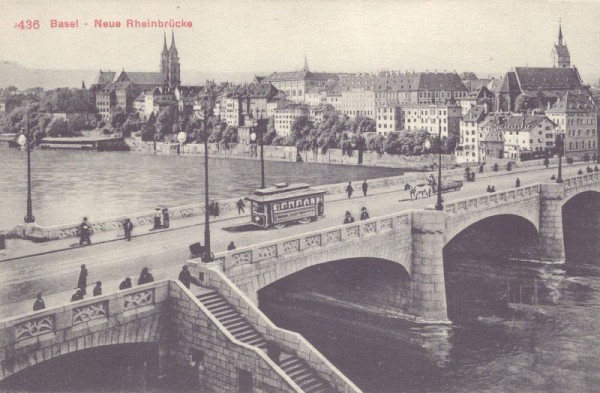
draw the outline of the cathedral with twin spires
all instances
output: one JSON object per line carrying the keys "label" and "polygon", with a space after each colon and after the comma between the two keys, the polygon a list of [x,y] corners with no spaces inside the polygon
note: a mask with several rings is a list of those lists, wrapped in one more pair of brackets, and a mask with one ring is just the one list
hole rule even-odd
{"label": "cathedral with twin spires", "polygon": [[180,74],[180,65],[179,58],[175,43],[174,34],[172,31],[172,38],[170,48],[167,48],[166,37],[166,33],[164,33],[163,49],[161,54],[160,69],[165,85],[172,89],[180,85],[181,81]]}

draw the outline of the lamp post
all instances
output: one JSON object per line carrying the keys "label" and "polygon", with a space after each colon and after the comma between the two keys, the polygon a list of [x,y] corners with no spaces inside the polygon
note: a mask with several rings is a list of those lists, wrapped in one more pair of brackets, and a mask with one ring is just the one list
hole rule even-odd
{"label": "lamp post", "polygon": [[[210,238],[210,213],[208,208],[209,206],[209,176],[208,153],[209,155],[208,146],[208,106],[205,105],[203,122],[205,135],[204,142],[204,152],[205,174],[205,222],[204,239],[205,247],[204,252],[201,257],[203,262],[207,263],[213,261],[213,255],[211,251]],[[209,103],[205,100],[206,105]]]}
{"label": "lamp post", "polygon": [[27,202],[26,200],[27,208],[27,212],[24,218],[24,223],[31,223],[35,222],[35,218],[32,213],[31,180],[31,162],[30,158],[31,146],[28,123],[28,113],[25,116],[25,126],[22,134],[18,138],[18,142],[21,146],[25,146],[27,154]]}
{"label": "lamp post", "polygon": [[438,124],[438,163],[438,177],[437,198],[437,202],[435,206],[435,210],[441,211],[443,210],[442,195],[442,182],[441,178],[442,166],[442,155],[441,124],[441,119],[440,117]]}
{"label": "lamp post", "polygon": [[[264,157],[263,146],[263,136],[264,134],[261,127],[259,122],[257,120],[257,125],[255,131],[251,132],[250,138],[252,142],[256,142],[258,138],[258,143],[260,146],[260,157],[261,177],[261,189],[262,189],[266,188],[265,183]],[[259,139],[257,133],[257,129],[260,129],[260,137]]]}
{"label": "lamp post", "polygon": [[559,155],[559,156],[558,176],[556,180],[557,183],[561,183],[563,182],[562,175],[562,156],[564,151],[564,147],[563,134],[558,134],[556,144],[558,149]]}

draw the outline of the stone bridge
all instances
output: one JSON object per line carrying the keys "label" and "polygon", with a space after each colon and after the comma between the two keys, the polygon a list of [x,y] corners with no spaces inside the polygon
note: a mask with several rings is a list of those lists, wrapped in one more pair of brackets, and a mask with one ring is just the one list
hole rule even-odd
{"label": "stone bridge", "polygon": [[[574,196],[589,191],[600,192],[600,173],[593,173],[568,179],[561,183],[543,183],[447,202],[443,212],[431,209],[404,211],[347,225],[343,225],[217,254],[214,262],[205,264],[193,259],[187,263],[205,285],[211,286],[211,278],[217,271],[222,272],[254,302],[258,302],[258,291],[272,283],[314,265],[351,258],[378,258],[398,263],[410,277],[410,292],[408,301],[396,305],[394,314],[425,322],[447,322],[447,311],[443,261],[443,248],[458,234],[475,223],[494,216],[509,215],[519,216],[533,224],[538,233],[537,255],[540,260],[565,261],[562,221],[562,206]],[[386,312],[392,311],[387,304]]]}
{"label": "stone bridge", "polygon": [[[157,374],[164,374],[175,369],[191,370],[198,373],[198,391],[229,392],[237,386],[239,370],[250,373],[255,392],[305,392],[295,380],[261,348],[241,341],[228,330],[214,313],[188,289],[178,281],[163,280],[121,291],[67,304],[0,321],[0,382],[39,364],[77,352],[100,347],[145,343],[155,345],[158,362]],[[361,392],[358,388],[333,366],[329,361],[298,334],[276,327],[267,317],[224,277],[220,281],[216,275],[213,281],[233,302],[232,306],[267,340],[280,348],[283,353],[294,355],[337,392]]]}

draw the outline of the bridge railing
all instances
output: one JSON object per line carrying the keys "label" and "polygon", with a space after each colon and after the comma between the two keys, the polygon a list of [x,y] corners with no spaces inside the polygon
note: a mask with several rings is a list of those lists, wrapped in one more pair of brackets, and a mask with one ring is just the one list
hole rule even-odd
{"label": "bridge railing", "polygon": [[267,259],[280,257],[284,255],[300,252],[304,250],[322,247],[347,242],[377,233],[394,230],[395,228],[409,226],[411,225],[412,209],[392,214],[350,224],[345,224],[325,229],[279,239],[275,241],[261,243],[231,251],[222,252],[215,255],[215,261],[219,264],[223,271],[227,272],[238,266],[256,263]]}
{"label": "bridge railing", "polygon": [[[156,342],[160,332],[160,314],[168,299],[168,281],[164,280],[114,293],[74,302],[18,316],[0,320],[0,380],[36,364],[69,353],[103,345],[142,342]],[[139,319],[144,319],[144,329],[132,329]]]}
{"label": "bridge railing", "polygon": [[452,201],[444,205],[444,209],[447,215],[451,216],[488,208],[512,203],[518,200],[523,200],[538,196],[540,192],[540,184],[535,184],[503,191],[495,192]]}
{"label": "bridge railing", "polygon": [[595,183],[600,182],[600,172],[594,172],[566,179],[565,178],[563,184],[567,187],[573,187],[590,184],[591,183]]}

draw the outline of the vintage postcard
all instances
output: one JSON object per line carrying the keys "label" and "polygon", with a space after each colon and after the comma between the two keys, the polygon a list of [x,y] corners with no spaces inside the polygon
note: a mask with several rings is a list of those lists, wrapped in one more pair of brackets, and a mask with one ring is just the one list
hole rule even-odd
{"label": "vintage postcard", "polygon": [[203,1],[143,0],[0,0],[0,392],[351,392],[402,393],[599,392],[600,377],[600,144],[598,123],[600,110],[600,2],[580,0],[481,1],[471,0],[248,0]]}

